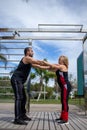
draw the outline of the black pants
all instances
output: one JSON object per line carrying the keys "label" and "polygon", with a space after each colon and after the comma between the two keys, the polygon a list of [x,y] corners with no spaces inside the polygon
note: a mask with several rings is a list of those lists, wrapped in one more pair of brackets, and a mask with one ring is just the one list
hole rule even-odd
{"label": "black pants", "polygon": [[16,79],[15,78],[11,78],[11,82],[12,86],[15,96],[15,119],[19,119],[23,117],[24,114],[25,116],[26,111],[25,107],[26,103],[26,94],[25,93],[24,86],[21,81],[19,81]]}

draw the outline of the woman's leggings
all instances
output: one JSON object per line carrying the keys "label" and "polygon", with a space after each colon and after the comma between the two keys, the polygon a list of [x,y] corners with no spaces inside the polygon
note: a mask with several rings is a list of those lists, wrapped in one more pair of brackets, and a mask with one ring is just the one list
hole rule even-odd
{"label": "woman's leggings", "polygon": [[67,87],[67,84],[66,84],[62,86],[61,89],[61,99],[62,107],[62,111],[67,112],[68,112],[69,108],[68,104],[69,94],[71,90],[71,87]]}

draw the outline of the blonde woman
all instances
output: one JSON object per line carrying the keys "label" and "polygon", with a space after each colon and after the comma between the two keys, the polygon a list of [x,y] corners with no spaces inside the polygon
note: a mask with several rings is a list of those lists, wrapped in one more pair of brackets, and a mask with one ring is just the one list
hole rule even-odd
{"label": "blonde woman", "polygon": [[71,90],[71,85],[68,79],[68,58],[65,56],[60,56],[58,62],[58,64],[51,64],[47,62],[44,61],[44,64],[50,66],[50,70],[56,72],[57,80],[58,83],[61,89],[61,99],[62,109],[61,113],[60,118],[56,119],[57,122],[61,124],[67,123],[68,121],[68,109],[69,111],[68,102],[69,94]]}

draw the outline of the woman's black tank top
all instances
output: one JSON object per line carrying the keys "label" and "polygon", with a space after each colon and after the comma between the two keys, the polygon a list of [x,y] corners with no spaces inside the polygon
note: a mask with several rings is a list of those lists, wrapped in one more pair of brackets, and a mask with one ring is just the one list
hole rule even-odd
{"label": "woman's black tank top", "polygon": [[68,79],[68,72],[65,72],[58,70],[56,72],[57,77],[57,81],[59,85],[61,88],[66,84],[68,88],[71,88],[72,87]]}

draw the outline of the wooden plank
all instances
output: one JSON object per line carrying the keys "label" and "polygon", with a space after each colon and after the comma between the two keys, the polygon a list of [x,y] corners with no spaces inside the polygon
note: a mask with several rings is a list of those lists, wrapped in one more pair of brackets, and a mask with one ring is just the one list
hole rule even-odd
{"label": "wooden plank", "polygon": [[5,117],[3,117],[3,113],[2,115],[0,115],[1,116],[0,121],[0,128],[2,128],[5,123],[6,125],[6,120],[8,122],[9,121],[9,117],[8,119],[5,119]]}
{"label": "wooden plank", "polygon": [[68,123],[66,126],[66,124],[57,124],[60,125],[61,129],[62,130],[68,130],[68,129],[67,125],[70,125]]}
{"label": "wooden plank", "polygon": [[38,114],[36,118],[35,117],[35,122],[33,124],[32,129],[37,129],[38,130],[39,121],[40,121],[41,112],[38,112]]}
{"label": "wooden plank", "polygon": [[[3,117],[1,118],[3,119],[1,123],[0,121],[0,128],[5,129],[17,129],[15,130],[20,129],[25,129],[26,126],[24,125],[18,125],[17,123],[17,125],[13,123],[12,118],[13,120],[13,117],[9,117],[9,115],[7,114],[2,114]],[[9,119],[6,118],[7,116],[8,118]],[[11,116],[12,116],[12,115],[11,114]]]}
{"label": "wooden plank", "polygon": [[[55,119],[59,118],[60,116],[61,115],[57,112],[54,112]],[[57,129],[60,130],[62,130],[62,128],[55,120],[56,125],[55,123]]]}
{"label": "wooden plank", "polygon": [[2,114],[2,119],[3,117],[2,123],[0,123],[0,128],[5,129],[19,129],[20,125],[17,125],[13,123],[14,119],[13,121],[13,114],[8,114],[10,113],[6,114]]}
{"label": "wooden plank", "polygon": [[[63,130],[64,129],[65,130],[65,128],[69,130],[75,130],[70,124],[70,123],[66,125],[65,123],[65,127],[61,127],[61,125],[59,125],[56,121],[56,125],[55,123],[56,127],[56,129],[59,130]],[[60,113],[56,112],[54,112],[54,115],[53,115],[55,119],[60,117]]]}
{"label": "wooden plank", "polygon": [[[60,125],[60,129],[63,130],[68,130],[68,129],[67,125],[68,125],[70,124],[65,125],[66,124],[58,124],[58,122],[56,122],[59,127]],[[60,113],[56,112],[55,111],[56,118],[59,118],[60,117]]]}
{"label": "wooden plank", "polygon": [[57,118],[59,118],[55,116],[55,112],[50,113],[52,114],[52,118],[54,123],[55,129],[56,130],[61,130],[60,124],[59,126],[58,123],[54,120]]}
{"label": "wooden plank", "polygon": [[[1,127],[1,128],[5,129],[3,128],[8,128],[9,124],[10,126],[11,124],[12,117],[8,117],[8,119],[5,117],[2,118],[4,119],[2,124]],[[6,118],[6,119],[5,120],[5,118]]]}
{"label": "wooden plank", "polygon": [[75,125],[76,123],[78,127],[82,130],[87,130],[87,126],[85,127],[81,121],[80,121],[78,117],[72,114],[71,115],[72,120],[73,118]]}
{"label": "wooden plank", "polygon": [[[20,125],[19,129],[21,130],[26,128],[26,125]],[[34,112],[30,113],[32,114],[28,114],[26,115],[32,118],[34,114]],[[32,122],[30,121],[25,121],[29,124]]]}
{"label": "wooden plank", "polygon": [[44,119],[44,112],[41,112],[41,116],[40,117],[38,126],[38,130],[44,129],[44,123],[43,125]]}
{"label": "wooden plank", "polygon": [[49,125],[50,129],[51,130],[55,130],[55,128],[56,128],[54,123],[53,120],[51,112],[48,112],[49,122],[50,127]]}
{"label": "wooden plank", "polygon": [[70,121],[68,125],[65,124],[65,126],[66,126],[68,130],[75,130],[70,123]]}
{"label": "wooden plank", "polygon": [[[0,124],[0,128],[3,129],[8,129],[12,128],[13,130],[14,124],[12,122],[13,118],[11,113],[10,112],[11,118],[8,114],[10,113],[5,114],[7,113],[3,114],[0,114],[0,118],[1,116],[0,121],[1,119]],[[18,127],[19,126],[15,127],[18,128]]]}
{"label": "wooden plank", "polygon": [[35,121],[36,116],[37,118],[38,112],[34,112],[32,116],[31,117],[32,119],[28,124],[25,129],[26,130],[31,130],[32,127]]}
{"label": "wooden plank", "polygon": [[71,117],[71,113],[70,115],[69,122],[74,129],[77,130],[81,130],[80,127],[79,128],[74,118]]}
{"label": "wooden plank", "polygon": [[13,120],[11,120],[7,127],[4,129],[19,129],[20,125],[15,125],[17,124],[13,125],[15,124],[11,121]]}
{"label": "wooden plank", "polygon": [[[79,120],[83,126],[84,125],[87,129],[87,118],[84,114],[84,116],[75,115],[77,114],[72,113],[72,115],[78,119],[79,119]],[[84,120],[83,121],[83,119],[84,119]]]}
{"label": "wooden plank", "polygon": [[[20,125],[16,124],[18,125],[12,123],[12,120],[6,120],[2,123],[5,123],[3,125],[5,126],[0,126],[0,128],[5,129],[6,130],[6,129],[10,130],[10,129],[14,130],[21,129],[25,129],[26,126],[24,125]],[[6,116],[6,115],[7,114],[3,115]],[[7,116],[8,118],[8,115]],[[9,123],[8,124],[8,122],[9,122]]]}
{"label": "wooden plank", "polygon": [[5,118],[4,119],[3,114],[0,114],[0,127],[4,124]]}
{"label": "wooden plank", "polygon": [[[34,117],[35,112],[31,112],[33,113],[27,113],[27,117],[28,115],[32,120],[33,115]],[[20,125],[19,129],[21,129],[21,130],[26,128],[26,125]],[[30,126],[31,122],[32,121],[27,121]]]}
{"label": "wooden plank", "polygon": [[48,113],[46,112],[44,112],[44,130],[47,130],[45,129],[50,130],[48,122]]}

